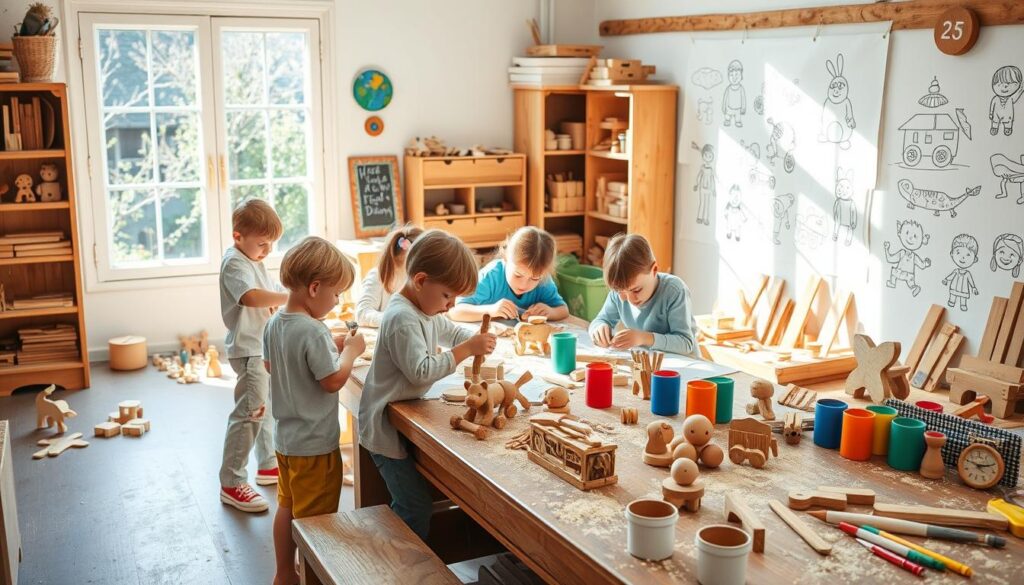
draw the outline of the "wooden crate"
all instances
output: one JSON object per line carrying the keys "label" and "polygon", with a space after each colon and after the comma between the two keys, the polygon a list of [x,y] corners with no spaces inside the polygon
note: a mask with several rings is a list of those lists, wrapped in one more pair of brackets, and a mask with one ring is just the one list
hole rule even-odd
{"label": "wooden crate", "polygon": [[529,459],[547,469],[557,476],[581,490],[588,490],[616,483],[618,479],[615,473],[615,452],[618,446],[614,444],[604,444],[600,446],[591,446],[578,441],[552,427],[531,423],[528,450]]}

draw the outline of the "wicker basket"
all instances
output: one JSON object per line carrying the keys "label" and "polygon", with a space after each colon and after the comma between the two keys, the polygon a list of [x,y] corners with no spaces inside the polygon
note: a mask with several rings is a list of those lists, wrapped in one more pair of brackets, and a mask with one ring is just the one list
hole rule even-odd
{"label": "wicker basket", "polygon": [[30,83],[35,82],[48,82],[52,80],[54,74],[56,61],[56,37],[51,35],[45,36],[13,36],[13,52],[19,66],[22,82]]}

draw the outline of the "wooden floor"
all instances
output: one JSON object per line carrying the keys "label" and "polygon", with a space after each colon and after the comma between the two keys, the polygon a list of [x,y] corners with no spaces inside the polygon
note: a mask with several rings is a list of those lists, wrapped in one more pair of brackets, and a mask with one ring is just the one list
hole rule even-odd
{"label": "wooden floor", "polygon": [[[219,386],[201,384],[179,385],[151,367],[133,373],[111,372],[105,363],[93,364],[92,389],[75,392],[56,392],[52,398],[66,400],[79,415],[69,421],[69,432],[82,432],[90,447],[70,450],[55,459],[33,460],[37,440],[52,435],[52,430],[35,430],[34,392],[22,391],[9,398],[0,398],[0,419],[10,419],[17,501],[24,553],[19,582],[23,584],[252,584],[272,582],[274,568],[272,521],[276,508],[276,486],[255,486],[272,503],[269,511],[258,515],[243,513],[220,503],[218,476],[227,417],[233,403],[231,372],[225,363],[226,376]],[[152,432],[140,439],[121,437],[102,439],[92,437],[92,428],[124,399],[140,399],[152,424]],[[342,493],[341,509],[353,509],[353,488],[346,486]],[[249,463],[250,474],[255,474],[255,462]]]}

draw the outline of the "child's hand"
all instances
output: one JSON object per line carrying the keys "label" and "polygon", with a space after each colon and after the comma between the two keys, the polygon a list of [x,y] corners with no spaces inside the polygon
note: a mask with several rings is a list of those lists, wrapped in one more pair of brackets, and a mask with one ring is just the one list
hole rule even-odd
{"label": "child's hand", "polygon": [[522,316],[522,320],[526,320],[532,316],[536,316],[549,317],[551,313],[551,307],[543,303],[536,303],[527,309]]}
{"label": "child's hand", "polygon": [[591,340],[598,346],[604,348],[608,347],[611,343],[612,339],[612,332],[610,327],[606,324],[603,324],[591,332]]}
{"label": "child's hand", "polygon": [[494,350],[496,345],[496,336],[492,333],[483,333],[474,335],[465,343],[473,356],[491,354]]}
{"label": "child's hand", "polygon": [[511,301],[507,299],[503,299],[490,305],[489,306],[489,312],[493,318],[504,319],[518,319],[518,307]]}
{"label": "child's hand", "polygon": [[626,329],[615,335],[611,342],[611,347],[617,349],[630,348],[643,345],[651,345],[653,342],[653,336],[646,332],[629,329]]}
{"label": "child's hand", "polygon": [[363,354],[366,348],[366,343],[362,334],[357,334],[348,336],[343,339],[344,349],[343,351],[348,351],[353,353],[357,357]]}

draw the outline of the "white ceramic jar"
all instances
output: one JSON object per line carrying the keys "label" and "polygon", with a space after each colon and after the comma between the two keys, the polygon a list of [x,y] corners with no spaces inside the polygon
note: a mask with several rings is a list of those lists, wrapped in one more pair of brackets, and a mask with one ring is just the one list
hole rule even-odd
{"label": "white ceramic jar", "polygon": [[678,511],[676,507],[662,500],[642,498],[634,501],[626,506],[625,515],[627,522],[627,549],[630,554],[641,559],[655,561],[666,559],[672,555],[675,542],[675,528],[678,517]]}
{"label": "white ceramic jar", "polygon": [[743,585],[745,580],[747,561],[752,548],[752,539],[746,532],[734,526],[721,524],[702,527],[696,534],[698,581],[703,585]]}

